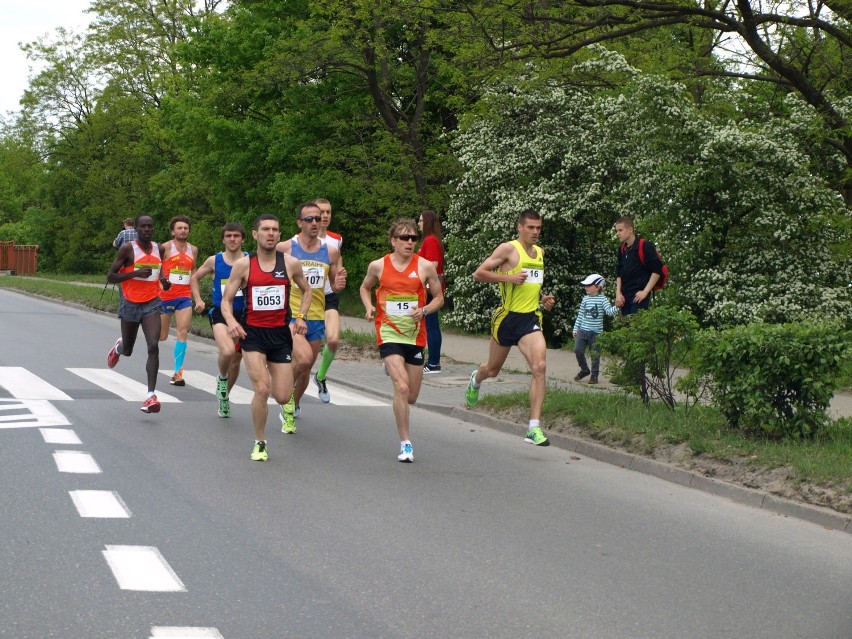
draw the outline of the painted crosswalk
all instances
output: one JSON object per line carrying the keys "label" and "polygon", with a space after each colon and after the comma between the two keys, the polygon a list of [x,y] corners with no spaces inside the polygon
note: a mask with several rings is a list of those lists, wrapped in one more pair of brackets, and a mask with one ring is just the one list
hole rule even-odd
{"label": "painted crosswalk", "polygon": [[[66,391],[22,367],[0,366],[0,429],[67,426],[70,422],[50,403],[54,401],[75,401],[74,393],[81,399],[90,399],[91,390],[74,389]],[[127,402],[140,403],[147,391],[147,386],[138,380],[108,368],[75,368],[65,369],[101,392]],[[158,389],[157,396],[162,404],[174,404],[201,400],[196,391],[203,391],[205,396],[215,397],[216,375],[198,370],[185,370],[183,375],[187,388],[176,388],[170,392]],[[347,389],[335,384],[330,379],[331,404],[336,406],[359,407],[387,407],[388,403]],[[235,406],[247,406],[252,403],[253,391],[238,384],[230,392],[230,403]],[[317,388],[311,382],[304,395],[318,400]],[[167,378],[172,375],[172,371],[162,370],[161,375]],[[269,398],[269,404],[274,405],[276,400]],[[163,382],[164,389],[172,389]]]}

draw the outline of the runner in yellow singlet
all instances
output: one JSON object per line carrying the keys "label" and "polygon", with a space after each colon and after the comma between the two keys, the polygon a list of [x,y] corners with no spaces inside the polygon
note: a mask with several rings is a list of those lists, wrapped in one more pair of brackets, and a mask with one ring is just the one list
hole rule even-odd
{"label": "runner in yellow singlet", "polygon": [[473,276],[476,281],[498,284],[502,303],[493,316],[488,361],[472,372],[466,392],[466,403],[470,406],[477,404],[480,386],[483,380],[498,376],[512,346],[517,346],[527,362],[532,376],[529,393],[530,411],[529,427],[524,441],[541,446],[549,446],[549,441],[542,432],[540,420],[546,389],[546,343],[542,330],[542,317],[539,309],[552,310],[556,298],[541,292],[544,280],[544,262],[543,251],[536,243],[542,228],[541,215],[535,211],[527,210],[520,214],[517,222],[518,238],[502,244],[478,267]]}

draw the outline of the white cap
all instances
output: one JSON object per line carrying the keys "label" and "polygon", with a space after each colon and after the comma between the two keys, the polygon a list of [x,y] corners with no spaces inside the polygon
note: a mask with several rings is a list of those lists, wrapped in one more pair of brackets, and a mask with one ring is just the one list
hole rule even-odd
{"label": "white cap", "polygon": [[579,283],[584,286],[593,285],[603,287],[605,283],[604,277],[598,274],[591,274]]}

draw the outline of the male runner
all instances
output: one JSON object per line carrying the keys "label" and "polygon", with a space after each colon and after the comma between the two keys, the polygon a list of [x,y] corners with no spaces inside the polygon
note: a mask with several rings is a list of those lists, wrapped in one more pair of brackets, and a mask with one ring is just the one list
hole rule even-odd
{"label": "male runner", "polygon": [[[440,280],[434,263],[419,257],[414,250],[418,238],[417,225],[413,219],[399,219],[390,227],[389,236],[393,252],[370,263],[359,291],[368,321],[374,319],[379,353],[394,386],[393,410],[400,439],[399,462],[413,462],[413,449],[410,439],[410,407],[418,398],[424,372],[423,351],[426,345],[426,316],[439,310],[443,305],[444,299]],[[426,284],[434,296],[432,301],[426,305]],[[378,283],[375,307],[372,302],[372,289]]]}
{"label": "male runner", "polygon": [[190,230],[190,219],[185,216],[175,216],[169,221],[170,231],[173,239],[164,243],[160,248],[161,257],[163,261],[163,276],[171,283],[171,287],[161,293],[161,320],[160,341],[166,340],[169,334],[170,316],[175,315],[176,339],[174,347],[174,374],[170,380],[171,385],[184,386],[185,382],[182,374],[187,345],[187,337],[192,317],[192,306],[190,281],[198,256],[198,249],[187,241]]}
{"label": "male runner", "polygon": [[[107,354],[107,366],[114,369],[121,355],[131,357],[140,325],[147,344],[147,358],[146,367],[148,391],[146,398],[140,409],[146,413],[159,413],[160,405],[155,393],[159,364],[159,353],[158,334],[160,327],[160,276],[162,264],[159,247],[152,241],[153,231],[153,220],[150,216],[142,214],[136,218],[137,239],[125,243],[120,247],[107,275],[107,282],[115,284],[121,283],[124,296],[120,303],[118,315],[121,320],[121,336]],[[166,280],[162,285],[165,290],[170,286]]]}
{"label": "male runner", "polygon": [[[246,233],[244,228],[240,223],[229,222],[223,226],[221,234],[225,250],[209,257],[193,274],[190,281],[191,292],[195,303],[194,311],[202,314],[206,305],[200,294],[200,281],[209,274],[213,274],[212,292],[213,304],[208,316],[219,351],[216,396],[219,403],[218,416],[225,418],[230,417],[230,407],[229,394],[239,374],[241,358],[240,346],[228,333],[228,329],[220,309],[223,292],[230,276],[234,262],[248,254],[242,249]],[[232,306],[234,315],[238,320],[242,319],[245,309],[245,299],[241,290],[237,290]]]}
{"label": "male runner", "polygon": [[535,244],[542,230],[541,215],[535,211],[527,210],[520,213],[517,223],[518,239],[498,245],[494,251],[476,270],[473,276],[476,281],[498,284],[502,302],[492,318],[488,361],[472,372],[466,392],[466,401],[469,406],[477,404],[480,386],[484,380],[498,375],[512,347],[517,345],[528,364],[532,375],[529,394],[530,418],[525,442],[548,447],[549,441],[540,429],[540,419],[546,391],[546,342],[541,328],[542,318],[539,307],[552,310],[556,298],[541,293],[544,276],[543,250]]}
{"label": "male runner", "polygon": [[[270,395],[281,405],[291,396],[293,386],[292,355],[292,334],[303,335],[308,329],[304,319],[311,301],[311,289],[297,259],[276,250],[280,235],[279,220],[272,214],[262,214],[255,222],[252,234],[257,242],[257,252],[237,260],[233,267],[221,301],[220,309],[232,339],[241,341],[244,362],[254,390],[251,408],[255,434],[255,443],[251,455],[252,461],[268,461],[268,447],[264,432],[269,410],[267,402]],[[293,282],[298,286],[303,300],[293,326],[289,328],[291,287]],[[245,289],[246,307],[244,326],[234,315],[234,300],[239,289]]]}
{"label": "male runner", "polygon": [[[296,432],[295,419],[301,399],[309,383],[310,371],[318,356],[325,334],[325,282],[331,280],[333,291],[343,290],[346,282],[346,270],[338,267],[339,254],[336,248],[321,242],[318,236],[321,215],[319,207],[312,201],[301,204],[297,209],[297,221],[300,231],[294,238],[280,243],[277,249],[298,259],[312,289],[312,297],[306,317],[308,331],[304,334],[294,334],[293,345],[295,383],[293,396],[281,407],[282,432],[291,434]],[[294,291],[290,301],[292,315],[297,318],[302,299],[300,291]],[[325,404],[331,400],[326,388],[325,399],[320,398]]]}
{"label": "male runner", "polygon": [[[330,395],[327,388],[326,381],[328,370],[336,355],[339,343],[340,332],[339,298],[337,293],[332,289],[330,281],[326,279],[325,288],[325,344],[322,350],[319,367],[313,378],[318,390],[318,395],[321,401],[326,403],[330,402]],[[343,239],[341,235],[328,230],[332,215],[332,204],[326,199],[319,198],[314,200],[320,209],[321,217],[319,228],[319,237],[322,242],[338,249],[338,268],[343,269],[342,250]]]}

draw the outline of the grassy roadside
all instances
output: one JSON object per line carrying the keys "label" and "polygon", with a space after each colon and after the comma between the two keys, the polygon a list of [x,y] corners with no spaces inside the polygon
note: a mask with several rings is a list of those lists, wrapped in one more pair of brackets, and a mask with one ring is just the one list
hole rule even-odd
{"label": "grassy roadside", "polygon": [[[544,407],[543,420],[548,432],[571,434],[665,461],[725,480],[756,488],[762,488],[783,496],[831,507],[842,512],[852,512],[852,419],[837,420],[813,441],[775,441],[759,437],[747,437],[728,428],[717,411],[707,406],[672,412],[660,405],[643,406],[640,400],[620,394],[573,392],[551,387]],[[79,284],[81,277],[57,282],[51,276],[38,278],[0,277],[0,287],[17,289],[51,298],[65,300],[108,312],[116,312],[118,298],[111,285],[104,290],[102,277],[84,279],[91,285]],[[484,396],[476,408],[526,420],[527,393],[502,393]],[[344,331],[344,342],[355,355],[361,350],[374,351],[373,337]],[[192,333],[206,337],[212,337],[207,317],[194,315]],[[356,306],[360,314],[360,302],[350,299],[342,310]]]}

